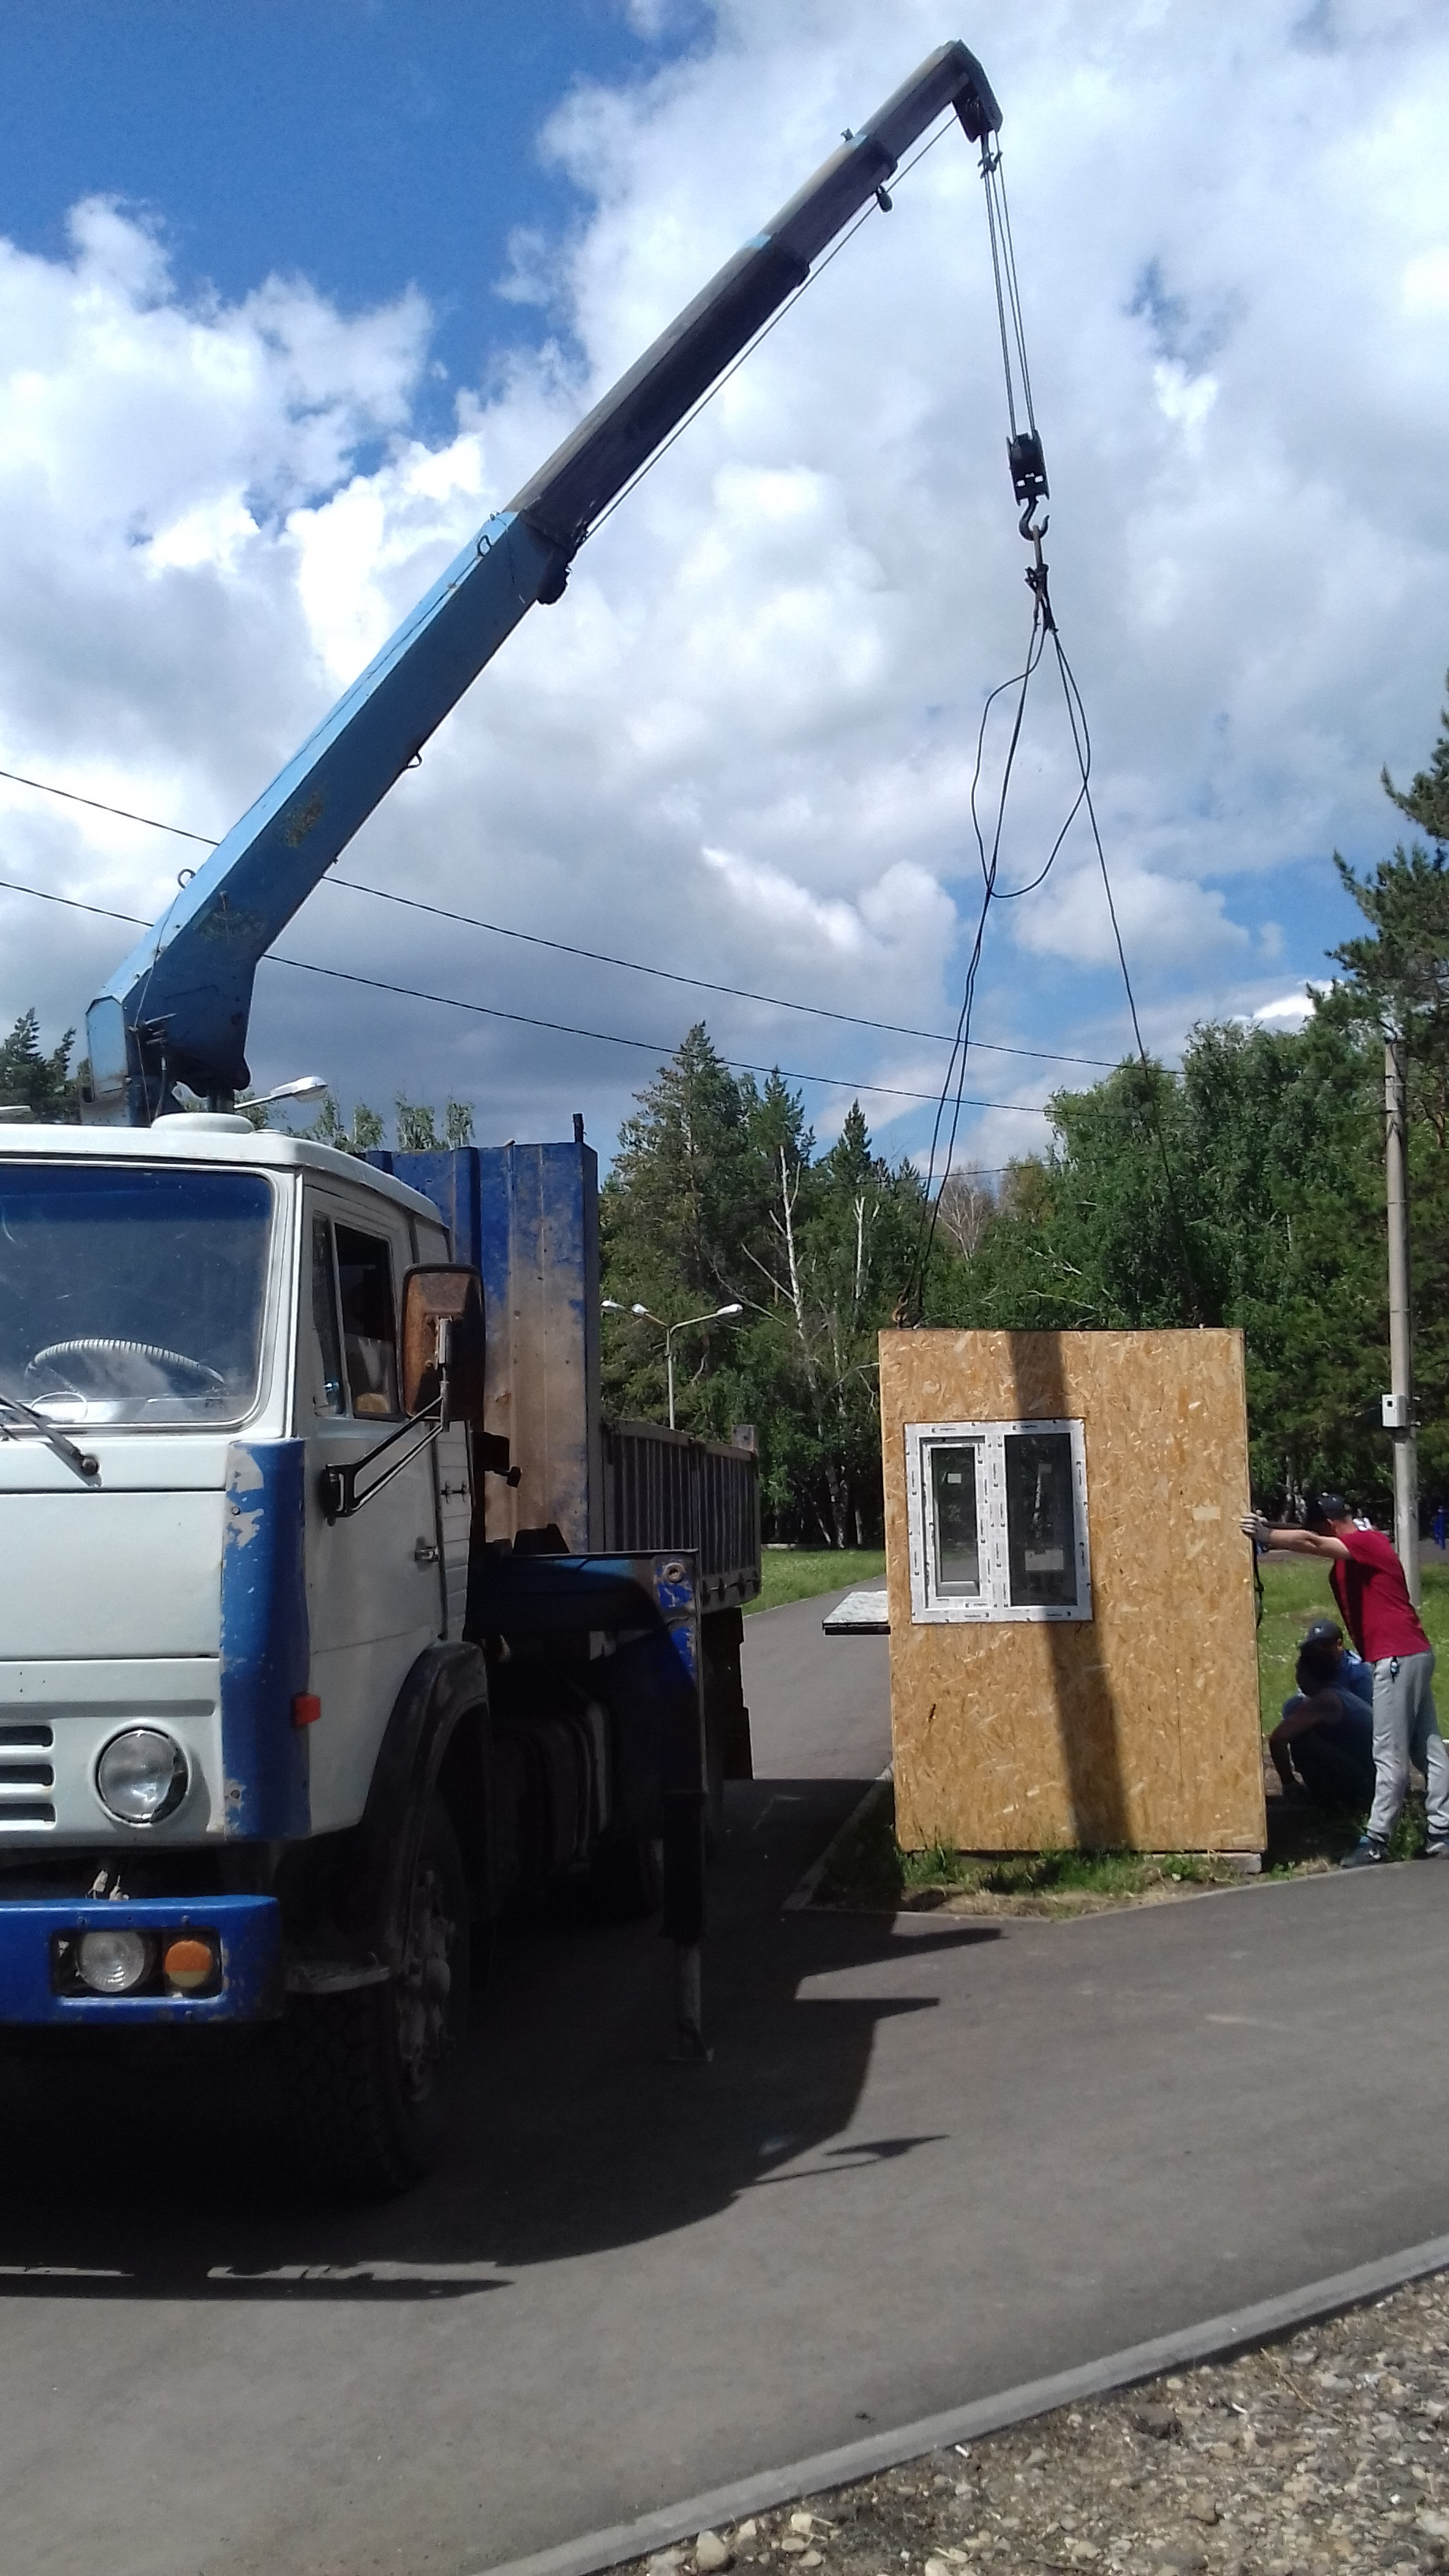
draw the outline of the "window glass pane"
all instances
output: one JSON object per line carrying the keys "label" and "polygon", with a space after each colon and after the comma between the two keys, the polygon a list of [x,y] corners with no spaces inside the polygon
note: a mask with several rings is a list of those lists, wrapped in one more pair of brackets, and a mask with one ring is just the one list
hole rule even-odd
{"label": "window glass pane", "polygon": [[978,1598],[981,1590],[977,1506],[976,1451],[974,1445],[933,1446],[929,1450],[933,1592],[939,1598]]}
{"label": "window glass pane", "polygon": [[319,1357],[316,1410],[340,1415],[346,1411],[330,1224],[324,1216],[312,1216],[311,1301]]}
{"label": "window glass pane", "polygon": [[1076,1538],[1071,1439],[1067,1432],[1007,1434],[1004,1451],[1010,1601],[1013,1607],[1074,1606],[1077,1599]]}
{"label": "window glass pane", "polygon": [[81,1157],[49,1164],[6,1160],[0,1167],[0,1390],[38,1409],[55,1423],[224,1426],[245,1418],[257,1397],[273,1197],[267,1180],[247,1171],[127,1162],[111,1165]]}
{"label": "window glass pane", "polygon": [[354,1415],[366,1418],[398,1415],[396,1332],[390,1249],[387,1241],[338,1224],[335,1233],[345,1369]]}

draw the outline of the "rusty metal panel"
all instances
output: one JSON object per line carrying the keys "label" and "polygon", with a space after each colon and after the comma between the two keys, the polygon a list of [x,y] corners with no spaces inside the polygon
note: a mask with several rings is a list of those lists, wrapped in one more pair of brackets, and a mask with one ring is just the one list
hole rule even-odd
{"label": "rusty metal panel", "polygon": [[485,1428],[506,1439],[522,1480],[515,1490],[490,1476],[484,1498],[486,1534],[491,1541],[555,1525],[569,1550],[583,1554],[602,1543],[599,1465],[599,1270],[596,1154],[582,1142],[461,1149],[417,1154],[379,1152],[368,1158],[428,1196],[449,1225],[456,1257],[477,1266],[483,1278],[487,1342]]}
{"label": "rusty metal panel", "polygon": [[704,1606],[718,1609],[754,1598],[760,1590],[759,1464],[752,1452],[636,1421],[601,1425],[599,1407],[600,1323],[597,1157],[582,1142],[406,1153],[378,1149],[366,1159],[427,1195],[450,1229],[455,1258],[472,1263],[482,1274],[487,1338],[485,1425],[507,1441],[521,1480],[516,1490],[489,1476],[484,1495],[485,1534],[490,1542],[556,1527],[570,1553],[688,1551],[698,1554]]}

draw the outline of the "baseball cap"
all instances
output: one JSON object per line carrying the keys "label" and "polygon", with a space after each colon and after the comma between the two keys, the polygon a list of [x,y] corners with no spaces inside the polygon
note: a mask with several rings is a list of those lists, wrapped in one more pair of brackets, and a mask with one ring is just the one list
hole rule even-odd
{"label": "baseball cap", "polygon": [[1325,1616],[1314,1621],[1307,1630],[1303,1640],[1303,1644],[1341,1644],[1343,1634],[1340,1623]]}
{"label": "baseball cap", "polygon": [[1350,1517],[1348,1506],[1342,1495],[1334,1493],[1323,1493],[1315,1498],[1309,1517],[1311,1524],[1325,1524]]}

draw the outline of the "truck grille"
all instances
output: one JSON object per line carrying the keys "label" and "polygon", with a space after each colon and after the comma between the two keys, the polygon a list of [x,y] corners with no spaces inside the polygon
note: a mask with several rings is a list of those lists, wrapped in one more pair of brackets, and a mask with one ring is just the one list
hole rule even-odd
{"label": "truck grille", "polygon": [[36,1794],[54,1790],[54,1768],[49,1756],[55,1739],[50,1725],[33,1723],[0,1725],[0,1833],[17,1826],[53,1825],[56,1819],[53,1798]]}

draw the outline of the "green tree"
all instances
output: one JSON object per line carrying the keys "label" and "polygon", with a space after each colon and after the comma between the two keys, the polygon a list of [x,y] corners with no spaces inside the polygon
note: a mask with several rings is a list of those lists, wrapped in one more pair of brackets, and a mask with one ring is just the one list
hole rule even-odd
{"label": "green tree", "polygon": [[[1378,1107],[1382,1083],[1376,1043],[1324,1010],[1293,1036],[1227,1025],[1196,1030],[1178,1076],[1154,1071],[1150,1096],[1139,1067],[1124,1067],[1091,1090],[1053,1101],[1054,1149],[1047,1162],[1018,1170],[974,1257],[942,1275],[930,1319],[1006,1329],[1141,1329],[1209,1321],[1243,1328],[1255,1489],[1291,1504],[1318,1485],[1341,1484],[1367,1497],[1385,1491],[1388,1462],[1376,1415],[1387,1337]],[[1164,1145],[1184,1223],[1186,1254],[1166,1181]]]}
{"label": "green tree", "polygon": [[309,1127],[301,1131],[315,1140],[342,1152],[358,1155],[385,1143],[385,1126],[383,1120],[361,1101],[356,1105],[350,1128],[345,1120],[333,1095],[329,1092],[324,1098],[319,1114]]}
{"label": "green tree", "polygon": [[632,1260],[642,1278],[662,1290],[671,1282],[697,1303],[730,1290],[743,1241],[758,1228],[760,1179],[748,1125],[755,1087],[740,1085],[716,1051],[703,1024],[697,1024],[639,1098],[638,1112],[624,1122],[606,1195],[605,1232],[616,1259]]}
{"label": "green tree", "polygon": [[27,1107],[36,1118],[71,1121],[78,1117],[75,1085],[70,1074],[70,1058],[75,1036],[74,1029],[68,1030],[49,1055],[41,1050],[38,1012],[33,1007],[22,1012],[0,1048],[0,1104]]}
{"label": "green tree", "polygon": [[[676,1338],[676,1415],[681,1425],[717,1437],[744,1419],[758,1428],[767,1522],[780,1535],[821,1537],[838,1546],[878,1531],[881,1513],[876,1337],[904,1283],[920,1202],[919,1182],[908,1166],[894,1173],[874,1152],[857,1102],[832,1149],[819,1155],[798,1094],[775,1072],[762,1083],[733,1076],[699,1026],[640,1096],[600,1199],[605,1292],[626,1310],[639,1302],[666,1323],[736,1299],[747,1309],[738,1323],[702,1324]],[[610,1318],[605,1344],[605,1396],[614,1411],[660,1418],[664,1411],[663,1340],[656,1324],[627,1313]]]}

